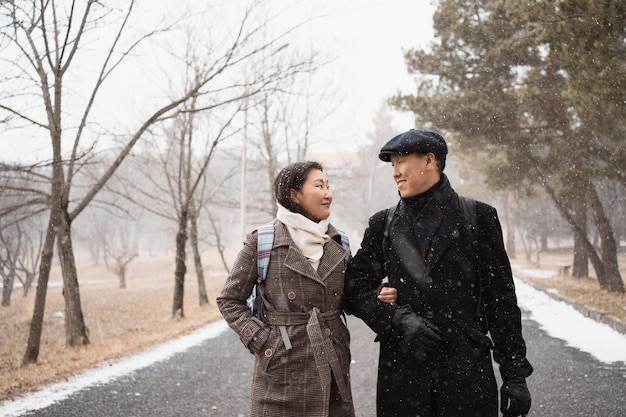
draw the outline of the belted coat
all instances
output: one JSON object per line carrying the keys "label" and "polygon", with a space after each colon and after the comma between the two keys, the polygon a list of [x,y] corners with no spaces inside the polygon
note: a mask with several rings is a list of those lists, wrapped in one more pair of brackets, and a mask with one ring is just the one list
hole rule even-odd
{"label": "belted coat", "polygon": [[[330,224],[327,233],[331,239],[324,244],[323,255],[316,271],[292,240],[286,227],[280,221],[274,220],[274,236],[267,276],[262,288],[262,293],[269,306],[259,299],[259,317],[252,316],[246,302],[257,280],[257,251],[258,231],[249,234],[243,248],[239,253],[217,301],[217,305],[228,324],[238,334],[243,345],[255,354],[255,361],[251,395],[250,415],[294,417],[354,416],[349,374],[350,356],[349,344],[350,336],[341,314],[341,306],[344,282],[346,251],[342,245],[340,233]],[[285,328],[289,341],[284,341],[280,327]],[[290,343],[291,349],[285,348]]]}
{"label": "belted coat", "polygon": [[[480,202],[476,203],[477,230],[472,230],[471,222],[464,217],[457,194],[453,193],[444,211],[439,229],[425,258],[420,255],[407,213],[401,202],[396,209],[394,226],[388,237],[388,246],[383,246],[388,210],[380,211],[370,218],[360,249],[350,263],[346,275],[344,298],[348,310],[363,320],[376,332],[380,345],[377,394],[377,416],[461,417],[468,416],[497,417],[498,398],[496,382],[491,359],[491,348],[503,379],[524,378],[533,371],[526,358],[526,349],[521,330],[521,315],[517,303],[510,265],[504,247],[501,228],[495,208]],[[397,308],[409,305],[413,312],[428,319],[442,331],[442,340],[437,350],[422,361],[398,349],[399,334],[393,329],[392,318]],[[397,304],[384,304],[372,297],[385,275],[398,292]]]}

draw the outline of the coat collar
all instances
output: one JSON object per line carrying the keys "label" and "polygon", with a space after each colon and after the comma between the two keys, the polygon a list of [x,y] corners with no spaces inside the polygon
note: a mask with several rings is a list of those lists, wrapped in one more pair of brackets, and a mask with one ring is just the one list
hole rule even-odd
{"label": "coat collar", "polygon": [[275,219],[274,226],[274,239],[273,248],[284,246],[289,247],[284,266],[299,274],[319,282],[324,285],[326,279],[345,258],[346,253],[340,242],[340,235],[333,225],[329,224],[327,233],[331,239],[324,245],[324,252],[319,264],[317,272],[311,265],[292,240],[285,225]]}

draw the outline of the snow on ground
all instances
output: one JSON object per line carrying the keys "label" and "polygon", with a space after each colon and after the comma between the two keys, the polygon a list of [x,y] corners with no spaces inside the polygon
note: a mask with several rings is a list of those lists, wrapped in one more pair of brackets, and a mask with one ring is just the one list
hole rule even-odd
{"label": "snow on ground", "polygon": [[[515,282],[519,306],[531,320],[538,322],[541,328],[551,336],[563,340],[570,346],[586,352],[605,363],[626,362],[626,336],[612,329],[608,325],[597,322],[583,315],[568,304],[554,299],[516,277]],[[20,398],[0,404],[0,415],[8,417],[16,417],[28,411],[43,408],[68,397],[73,393],[92,385],[102,384],[157,362],[162,361],[177,353],[199,344],[205,340],[219,335],[229,328],[223,320],[211,324],[193,333],[158,346],[141,354],[135,355],[115,364],[109,364],[90,370],[67,381],[52,385],[39,392],[32,393]],[[554,272],[532,270],[533,276],[543,273],[554,275]]]}
{"label": "snow on ground", "polygon": [[590,354],[600,361],[607,363],[620,362],[626,363],[626,335],[619,333],[607,325],[596,321],[583,315],[567,303],[555,300],[542,291],[538,290],[521,280],[516,278],[515,282],[519,308],[527,311],[530,319],[537,322],[543,330],[551,336],[563,340],[570,346]]}
{"label": "snow on ground", "polygon": [[38,392],[32,393],[20,398],[0,404],[0,416],[7,417],[17,417],[26,412],[43,408],[60,401],[87,387],[95,385],[101,385],[120,377],[169,358],[177,353],[197,345],[206,340],[217,336],[229,328],[224,320],[209,324],[195,332],[157,346],[145,352],[135,355],[116,363],[106,363],[99,367],[92,369],[66,381],[52,385]]}

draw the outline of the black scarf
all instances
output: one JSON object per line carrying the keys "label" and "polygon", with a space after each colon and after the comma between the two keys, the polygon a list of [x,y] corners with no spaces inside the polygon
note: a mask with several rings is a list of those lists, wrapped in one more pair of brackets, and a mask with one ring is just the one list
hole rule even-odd
{"label": "black scarf", "polygon": [[435,235],[440,228],[444,212],[453,193],[453,190],[446,176],[442,172],[440,181],[423,193],[410,197],[401,199],[402,205],[411,225],[411,229],[419,247],[422,256],[425,260]]}

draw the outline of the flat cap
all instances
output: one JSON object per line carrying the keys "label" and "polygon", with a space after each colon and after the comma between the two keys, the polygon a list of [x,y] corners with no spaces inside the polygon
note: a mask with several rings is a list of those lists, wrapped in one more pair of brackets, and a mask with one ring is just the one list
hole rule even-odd
{"label": "flat cap", "polygon": [[447,153],[447,146],[443,137],[437,132],[425,130],[412,129],[408,131],[398,135],[387,142],[381,149],[379,155],[379,159],[386,162],[390,162],[390,155],[394,154],[401,155],[413,153],[424,154],[433,153],[438,161],[445,161]]}

